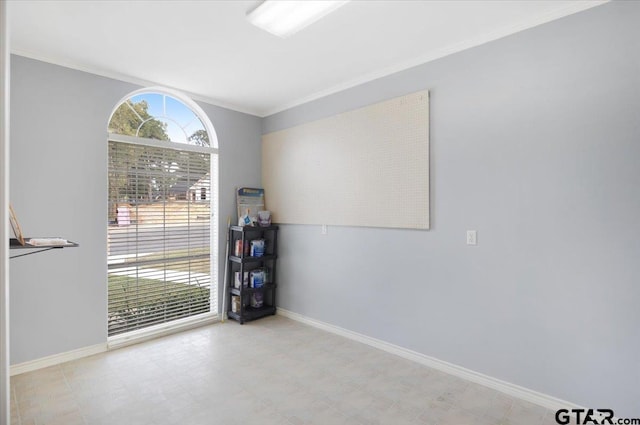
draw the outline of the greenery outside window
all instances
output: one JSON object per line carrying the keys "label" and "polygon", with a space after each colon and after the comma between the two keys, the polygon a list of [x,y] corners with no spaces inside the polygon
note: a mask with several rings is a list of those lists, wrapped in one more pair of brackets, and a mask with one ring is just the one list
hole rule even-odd
{"label": "greenery outside window", "polygon": [[217,150],[201,117],[183,102],[165,93],[143,92],[129,97],[116,108],[109,122],[108,259],[108,335],[112,336],[150,327],[181,319],[217,314],[217,227],[212,217],[217,210]]}

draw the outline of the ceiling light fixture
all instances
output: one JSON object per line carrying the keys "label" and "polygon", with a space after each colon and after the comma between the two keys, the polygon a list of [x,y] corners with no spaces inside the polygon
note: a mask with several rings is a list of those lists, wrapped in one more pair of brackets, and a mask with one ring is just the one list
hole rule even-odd
{"label": "ceiling light fixture", "polygon": [[348,0],[344,1],[316,1],[312,0],[304,1],[298,1],[266,0],[251,12],[247,14],[247,19],[254,25],[260,28],[280,37],[285,38],[310,25],[331,12],[348,2]]}

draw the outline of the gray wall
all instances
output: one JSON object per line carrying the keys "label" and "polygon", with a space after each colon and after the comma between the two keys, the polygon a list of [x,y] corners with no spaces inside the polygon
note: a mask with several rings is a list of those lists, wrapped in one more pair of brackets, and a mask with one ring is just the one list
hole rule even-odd
{"label": "gray wall", "polygon": [[[431,90],[431,173],[432,231],[334,227],[323,237],[318,226],[284,225],[280,234],[279,303],[283,308],[423,353],[503,380],[593,408],[613,408],[618,416],[640,416],[640,285],[640,33],[640,2],[615,2],[356,87],[266,118],[263,122],[263,134],[422,89]],[[478,230],[478,246],[465,246],[465,234],[468,229]]]}
{"label": "gray wall", "polygon": [[[13,55],[11,65],[11,200],[27,236],[61,236],[80,243],[80,248],[58,250],[11,260],[10,328],[11,334],[11,365],[92,345],[107,342],[106,234],[107,192],[107,123],[113,109],[122,97],[140,87],[126,83]],[[255,186],[260,184],[260,118],[199,102],[211,120],[218,135],[220,150],[220,227],[223,236],[227,217],[235,211],[234,187],[243,185]],[[223,270],[224,242],[221,238],[219,270]]]}

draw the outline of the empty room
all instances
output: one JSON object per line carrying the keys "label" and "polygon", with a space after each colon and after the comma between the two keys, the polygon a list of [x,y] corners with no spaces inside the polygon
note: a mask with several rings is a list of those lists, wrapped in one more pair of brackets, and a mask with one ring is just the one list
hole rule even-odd
{"label": "empty room", "polygon": [[359,425],[466,425],[640,424],[640,0],[483,1],[230,1],[0,0],[0,76],[2,81],[0,119],[0,237],[9,242],[0,246],[0,425],[202,425],[206,424]]}

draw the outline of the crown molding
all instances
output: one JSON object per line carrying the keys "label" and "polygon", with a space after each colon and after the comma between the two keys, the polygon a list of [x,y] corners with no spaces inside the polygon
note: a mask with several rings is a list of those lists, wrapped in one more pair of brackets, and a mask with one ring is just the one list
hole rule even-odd
{"label": "crown molding", "polygon": [[125,74],[80,64],[63,57],[46,55],[13,48],[10,53],[17,55],[89,73],[100,76],[134,84],[144,87],[155,86],[160,86],[179,91],[198,101],[235,111],[263,118],[342,91],[390,75],[496,40],[594,7],[608,3],[612,0],[579,0],[570,3],[564,7],[546,13],[535,15],[511,25],[505,26],[459,43],[450,45],[432,52],[392,66],[383,68],[308,95],[272,108],[253,108],[223,101],[207,96],[172,86],[168,86],[159,81],[152,81]]}
{"label": "crown molding", "polygon": [[15,55],[48,63],[108,78],[141,86],[143,88],[155,86],[160,86],[172,90],[178,91],[190,97],[191,99],[238,112],[260,117],[264,117],[259,110],[243,107],[235,104],[222,101],[186,90],[176,87],[167,85],[157,81],[153,81],[140,78],[125,74],[80,64],[61,57],[44,55],[20,49],[12,48],[11,53]]}
{"label": "crown molding", "polygon": [[527,19],[461,42],[447,46],[425,55],[388,67],[369,73],[329,88],[267,110],[262,111],[261,117],[266,117],[327,96],[384,77],[466,50],[558,19],[598,6],[608,3],[612,0],[582,0],[573,2],[562,8],[542,14],[532,16]]}

